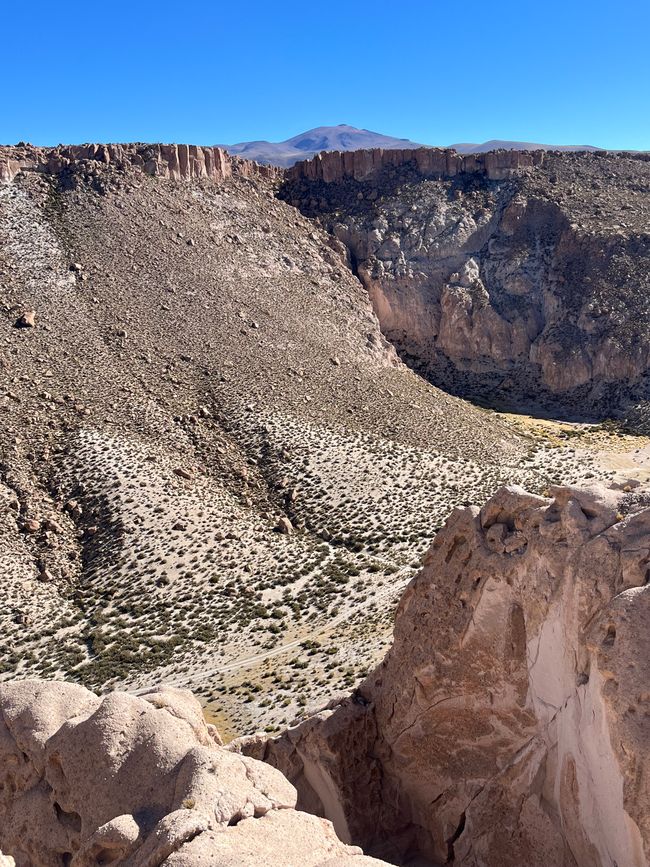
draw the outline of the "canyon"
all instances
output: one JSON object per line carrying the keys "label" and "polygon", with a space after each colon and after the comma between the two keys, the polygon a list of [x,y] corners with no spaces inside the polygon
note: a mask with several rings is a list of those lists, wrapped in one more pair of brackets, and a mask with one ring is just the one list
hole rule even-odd
{"label": "canyon", "polygon": [[562,416],[624,414],[648,398],[648,346],[644,336],[648,320],[648,287],[650,163],[646,154],[560,153],[504,151],[470,155],[424,150],[325,154],[290,169],[281,195],[318,220],[346,246],[351,264],[367,289],[383,331],[402,357],[434,382],[456,393],[497,406],[551,411]]}
{"label": "canyon", "polygon": [[[649,850],[646,596],[650,543],[650,443],[647,439],[650,163],[646,155],[504,151],[472,154],[429,148],[328,152],[284,170],[194,145],[92,144],[40,148],[25,144],[0,148],[0,447],[0,711],[0,850],[22,867],[68,864],[369,864],[565,867],[645,867]],[[559,418],[543,426],[528,415]]]}

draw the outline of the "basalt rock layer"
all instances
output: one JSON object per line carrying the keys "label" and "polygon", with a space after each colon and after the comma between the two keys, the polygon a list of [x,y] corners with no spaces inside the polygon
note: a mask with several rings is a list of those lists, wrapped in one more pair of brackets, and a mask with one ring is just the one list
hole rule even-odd
{"label": "basalt rock layer", "polygon": [[287,171],[280,195],[319,220],[348,248],[351,265],[367,288],[384,333],[406,360],[446,389],[494,403],[530,406],[537,402],[567,411],[597,409],[603,416],[649,395],[650,343],[647,338],[650,315],[648,280],[650,257],[650,163],[645,155],[579,154],[506,151],[463,156],[451,151],[424,149],[412,151],[366,151],[322,154]]}
{"label": "basalt rock layer", "polygon": [[451,177],[462,174],[483,174],[490,180],[509,178],[521,170],[543,164],[544,151],[497,150],[482,154],[460,154],[453,150],[423,147],[415,149],[380,149],[322,152],[312,159],[298,163],[286,172],[288,181],[300,179],[319,180],[329,183],[346,179],[363,180],[385,169],[394,169],[406,165],[413,165],[418,173],[424,176]]}
{"label": "basalt rock layer", "polygon": [[[187,692],[166,688],[140,698],[117,692],[101,698],[73,684],[29,680],[0,687],[0,848],[13,856],[18,867],[48,867],[110,864],[187,867],[200,864],[225,865],[261,864],[289,867],[296,865],[378,865],[382,862],[364,858],[358,848],[346,846],[338,840],[328,821],[294,811],[296,791],[279,772],[259,762],[224,750],[214,727],[206,726],[198,702]],[[14,863],[0,854],[0,864]]]}
{"label": "basalt rock layer", "polygon": [[273,177],[279,173],[276,169],[231,156],[222,148],[180,144],[103,144],[61,145],[54,148],[40,148],[26,144],[13,147],[0,147],[0,182],[11,182],[20,172],[37,171],[52,174],[58,173],[73,165],[85,162],[96,163],[121,169],[128,167],[138,168],[148,174],[178,180],[194,178],[205,178],[220,182],[234,175],[247,176]]}
{"label": "basalt rock layer", "polygon": [[544,498],[511,486],[501,490],[482,507],[457,509],[436,537],[420,572],[403,595],[396,617],[394,643],[383,663],[363,682],[353,698],[310,719],[276,739],[246,739],[239,748],[280,768],[298,787],[300,804],[333,820],[340,834],[400,863],[415,854],[462,867],[646,867],[650,853],[650,677],[645,660],[650,649],[647,626],[650,609],[650,512],[647,495],[596,488],[553,487]]}

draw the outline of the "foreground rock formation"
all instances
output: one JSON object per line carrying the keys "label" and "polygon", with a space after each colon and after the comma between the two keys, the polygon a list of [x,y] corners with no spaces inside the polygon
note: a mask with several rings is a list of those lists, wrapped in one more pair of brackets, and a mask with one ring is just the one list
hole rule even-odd
{"label": "foreground rock formation", "polygon": [[297,785],[300,805],[333,819],[339,834],[400,863],[417,853],[440,863],[480,867],[645,867],[650,855],[650,673],[648,669],[650,601],[650,512],[647,495],[601,488],[553,487],[544,498],[511,486],[502,489],[483,506],[457,509],[436,537],[421,571],[404,594],[397,614],[393,646],[383,663],[363,682],[353,698],[322,713],[275,739],[247,738],[237,747],[280,768]]}
{"label": "foreground rock formation", "polygon": [[[144,867],[159,865],[250,865],[347,867],[382,863],[362,856],[359,849],[341,844],[328,821],[294,811],[296,791],[279,772],[257,761],[224,750],[213,727],[205,725],[199,705],[189,693],[167,688],[139,698],[118,692],[101,698],[74,684],[26,681],[0,687],[0,848],[13,856],[18,867],[41,867],[121,864]],[[0,865],[14,863],[0,853]]]}

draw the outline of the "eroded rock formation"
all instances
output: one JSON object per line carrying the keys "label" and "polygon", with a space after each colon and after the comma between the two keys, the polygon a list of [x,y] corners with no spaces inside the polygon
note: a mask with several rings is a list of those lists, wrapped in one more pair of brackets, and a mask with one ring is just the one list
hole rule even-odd
{"label": "eroded rock formation", "polygon": [[48,173],[57,173],[73,165],[85,162],[95,162],[120,168],[128,166],[140,169],[149,174],[179,180],[193,178],[207,178],[217,181],[222,181],[235,174],[247,177],[255,176],[272,177],[280,172],[273,167],[259,165],[250,161],[231,156],[221,148],[182,144],[130,144],[104,144],[60,145],[54,148],[40,148],[25,144],[12,147],[0,147],[0,182],[10,182],[19,173],[25,171],[40,171]]}
{"label": "eroded rock formation", "polygon": [[452,177],[462,174],[484,174],[489,180],[509,178],[517,172],[543,163],[544,151],[497,150],[482,154],[460,154],[450,149],[422,147],[414,149],[377,149],[346,151],[328,151],[317,154],[313,159],[299,162],[286,171],[287,180],[305,179],[322,181],[329,183],[346,179],[363,180],[383,170],[412,164],[421,176]]}
{"label": "eroded rock formation", "polygon": [[[328,821],[294,811],[296,791],[279,772],[259,762],[224,750],[214,727],[205,725],[199,703],[187,692],[168,688],[139,697],[115,692],[102,699],[80,686],[59,682],[25,681],[0,686],[0,848],[13,856],[18,867],[46,867],[108,864],[139,865],[229,865],[259,864],[284,866],[380,864],[339,841]],[[0,863],[13,864],[0,854]]]}
{"label": "eroded rock formation", "polygon": [[276,739],[250,738],[237,746],[281,769],[298,787],[300,804],[332,819],[340,834],[400,862],[415,853],[464,867],[645,867],[650,853],[650,674],[648,669],[650,600],[650,510],[643,495],[597,488],[553,487],[544,498],[512,487],[502,489],[482,507],[457,509],[436,537],[422,569],[402,598],[395,623],[394,644],[383,663],[362,684],[353,699],[323,712]]}
{"label": "eroded rock formation", "polygon": [[[604,415],[650,397],[650,309],[648,287],[650,252],[649,218],[650,161],[645,154],[565,153],[505,150],[473,155],[432,148],[325,152],[285,170],[232,157],[220,148],[189,144],[77,144],[47,149],[24,144],[0,149],[0,183],[25,172],[95,177],[101,169],[137,171],[174,180],[207,179],[220,183],[232,176],[279,179],[281,196],[324,224],[348,251],[349,263],[367,289],[384,332],[405,359],[420,369],[436,384],[456,393],[512,406],[531,405],[541,396],[541,403],[568,411],[594,409]],[[96,186],[104,192],[110,178],[96,177]]]}
{"label": "eroded rock formation", "polygon": [[319,219],[348,248],[351,265],[367,288],[383,331],[404,357],[437,384],[461,394],[513,405],[532,406],[541,394],[542,402],[568,412],[593,407],[608,415],[628,399],[650,395],[650,345],[646,337],[650,316],[648,298],[650,161],[629,155],[496,152],[474,156],[427,149],[412,151],[365,151],[321,155],[288,171],[280,194],[311,216]]}

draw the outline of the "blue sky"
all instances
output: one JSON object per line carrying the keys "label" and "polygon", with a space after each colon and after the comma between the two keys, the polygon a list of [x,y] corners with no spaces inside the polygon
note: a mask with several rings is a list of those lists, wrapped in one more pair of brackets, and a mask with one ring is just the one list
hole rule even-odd
{"label": "blue sky", "polygon": [[178,141],[212,144],[262,138],[280,140],[314,126],[345,123],[434,145],[497,138],[650,150],[650,3],[646,0],[613,2],[565,0],[443,3],[417,0],[324,2],[228,3],[47,3],[35,0],[4,13],[0,66],[4,92],[0,120],[0,143],[24,140],[43,145],[87,141]]}

